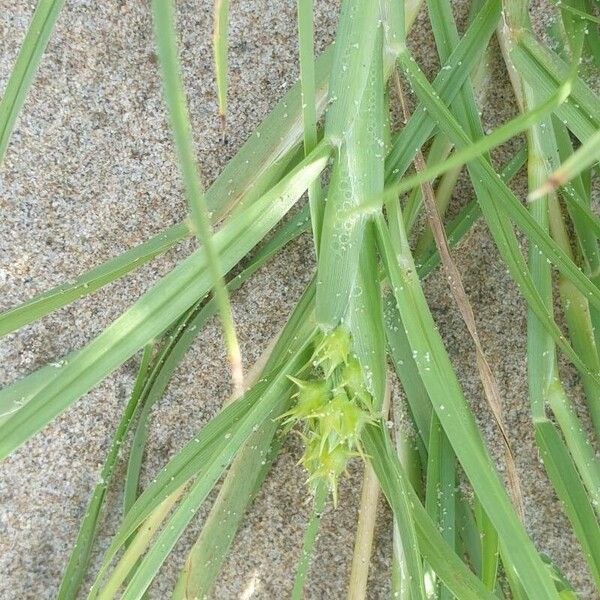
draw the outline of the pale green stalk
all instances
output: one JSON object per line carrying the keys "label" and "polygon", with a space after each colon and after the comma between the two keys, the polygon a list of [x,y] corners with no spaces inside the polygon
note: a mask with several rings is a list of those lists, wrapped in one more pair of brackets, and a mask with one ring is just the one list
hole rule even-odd
{"label": "pale green stalk", "polygon": [[358,515],[351,569],[348,588],[347,600],[365,600],[368,596],[368,580],[371,561],[371,557],[380,491],[378,480],[372,467],[367,462],[363,471],[363,480]]}
{"label": "pale green stalk", "polygon": [[[371,560],[371,556],[376,523],[380,489],[376,474],[370,464],[366,463],[363,470],[363,479],[355,537],[348,591],[346,600],[366,600],[368,591],[367,587]],[[386,382],[385,394],[381,414],[385,416],[390,414],[391,389],[389,379]]]}
{"label": "pale green stalk", "polygon": [[314,496],[312,512],[305,532],[300,559],[295,576],[293,589],[291,595],[291,600],[302,600],[305,581],[310,567],[310,561],[312,557],[322,515],[329,492],[328,486],[321,482],[318,486]]}
{"label": "pale green stalk", "polygon": [[345,316],[356,281],[366,218],[347,219],[343,213],[359,204],[382,185],[384,153],[383,140],[383,85],[379,83],[383,76],[382,36],[377,3],[358,0],[347,0],[342,6],[334,53],[329,93],[331,105],[326,116],[325,137],[335,148],[335,161],[332,171],[323,218],[318,267],[316,308],[318,321],[327,330],[336,327]]}
{"label": "pale green stalk", "polygon": [[[243,368],[239,344],[237,338],[229,296],[222,277],[219,256],[213,240],[212,226],[197,165],[184,89],[181,79],[175,34],[174,15],[172,0],[152,0],[156,41],[163,79],[165,99],[169,112],[178,158],[178,162],[185,188],[192,222],[199,241],[206,249],[207,262],[213,281],[213,292],[220,314],[227,349],[231,366],[232,377],[235,389],[243,390]],[[225,0],[222,4],[226,7],[229,2]]]}

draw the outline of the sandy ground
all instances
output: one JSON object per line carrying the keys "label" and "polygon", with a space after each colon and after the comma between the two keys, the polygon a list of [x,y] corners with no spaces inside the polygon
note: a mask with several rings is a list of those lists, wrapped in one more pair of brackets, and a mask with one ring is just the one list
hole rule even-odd
{"label": "sandy ground", "polygon": [[[147,3],[137,0],[104,2],[68,1],[32,88],[0,174],[0,308],[6,309],[96,265],[182,219],[185,208],[160,93]],[[0,596],[1,600],[54,598],[69,552],[115,426],[134,379],[138,358],[132,359],[6,461],[0,469]],[[201,165],[207,181],[213,178],[297,76],[294,1],[248,0],[232,3],[230,123],[226,142],[220,140],[210,50],[210,0],[180,2],[185,75]],[[538,459],[528,417],[525,360],[526,310],[499,259],[485,227],[479,224],[456,254],[502,394],[525,496],[526,524],[539,549],[549,554],[563,569],[585,599],[593,597],[584,563]],[[257,588],[252,598],[287,598],[308,512],[303,472],[295,465],[300,449],[292,442],[285,447],[236,540],[214,598],[239,598],[251,583]],[[5,384],[77,348],[93,338],[191,249],[185,245],[96,294],[0,341],[0,381]],[[218,323],[212,321],[176,373],[164,399],[154,408],[145,482],[217,411],[230,386]],[[293,244],[235,295],[234,306],[246,367],[252,363],[285,320],[309,278],[313,261],[311,241],[306,237]],[[344,598],[353,539],[360,479],[358,466],[341,486],[339,509],[326,512],[318,545],[319,559],[310,576],[306,598]],[[474,354],[442,277],[435,275],[426,284],[431,307],[495,457],[500,458],[501,450],[483,400],[474,365]],[[5,82],[30,18],[33,2],[0,0],[0,90]],[[381,599],[389,597],[390,517],[383,508],[379,515],[369,598]],[[492,45],[493,92],[482,106],[484,120],[490,125],[509,118],[515,110],[498,49]],[[149,597],[166,599],[202,519],[196,519],[153,585]],[[418,60],[429,73],[438,65],[423,15],[413,37]],[[320,49],[333,37],[338,3],[318,1],[318,37]],[[118,519],[119,493],[109,495],[112,516],[105,517],[94,557],[96,563]],[[462,180],[455,197],[457,204],[470,198],[470,186]],[[566,380],[575,399],[581,396],[575,375],[566,369]],[[465,10],[462,0],[455,5],[463,23]],[[548,20],[537,8],[538,24]]]}

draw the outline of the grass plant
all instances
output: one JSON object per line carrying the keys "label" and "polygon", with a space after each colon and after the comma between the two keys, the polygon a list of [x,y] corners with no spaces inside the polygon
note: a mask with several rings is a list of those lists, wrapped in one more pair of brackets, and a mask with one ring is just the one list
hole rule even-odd
{"label": "grass plant", "polygon": [[[335,43],[317,58],[314,49],[314,0],[297,0],[300,81],[286,94],[206,192],[202,185],[181,75],[173,0],[152,0],[152,14],[165,102],[189,209],[188,219],[93,269],[0,315],[0,335],[11,333],[126,275],[187,238],[196,235],[199,247],[86,346],[0,390],[0,457],[7,457],[132,356],[140,355],[138,376],[114,436],[64,572],[57,598],[143,599],[175,545],[214,489],[219,489],[171,595],[176,599],[209,597],[244,515],[266,478],[288,433],[300,431],[305,447],[302,463],[309,484],[297,492],[311,498],[313,509],[299,556],[291,597],[300,599],[308,587],[322,511],[337,504],[337,485],[350,461],[365,461],[361,514],[347,596],[353,600],[368,597],[369,562],[379,489],[394,516],[392,593],[403,600],[509,598],[544,600],[577,597],[577,592],[529,537],[517,469],[502,415],[503,401],[452,251],[481,218],[528,310],[527,357],[531,426],[546,473],[583,551],[591,579],[600,595],[600,463],[595,451],[600,435],[600,222],[592,198],[600,152],[600,98],[586,82],[586,75],[600,63],[599,14],[592,0],[564,0],[551,6],[561,24],[552,31],[564,42],[559,53],[534,37],[527,0],[473,0],[467,29],[459,36],[451,0],[342,0]],[[151,411],[194,339],[213,315],[219,315],[231,364],[233,394],[220,413],[197,432],[144,489],[139,485]],[[317,270],[281,332],[252,372],[244,378],[229,297],[267,261],[303,232],[313,236]],[[494,463],[426,300],[421,282],[440,264],[473,346],[493,425],[505,441],[503,476]],[[10,137],[63,4],[57,0],[40,0],[0,101],[0,162],[11,149]],[[485,61],[493,35],[499,42],[520,113],[486,133],[480,118],[479,89],[486,82]],[[219,110],[224,123],[227,110],[229,1],[215,0],[213,41]],[[409,50],[406,38],[421,7],[428,13],[441,68],[430,82]],[[109,485],[125,490],[121,521],[98,567],[89,565]],[[570,397],[559,362],[560,353],[577,370],[585,392],[586,414]],[[400,412],[389,406],[391,377],[398,379],[415,434],[393,422]],[[468,176],[476,197],[445,218],[460,173]],[[489,152],[522,133],[526,141],[499,170]],[[526,165],[529,192],[521,198],[509,183]],[[395,129],[390,107],[402,103],[404,121]],[[121,482],[114,471],[119,452],[129,465]],[[417,104],[410,115],[404,100],[411,93]]]}

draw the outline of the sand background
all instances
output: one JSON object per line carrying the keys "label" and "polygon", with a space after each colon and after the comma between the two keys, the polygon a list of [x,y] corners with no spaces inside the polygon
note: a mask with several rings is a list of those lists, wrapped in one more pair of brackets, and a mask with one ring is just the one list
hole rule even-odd
{"label": "sand background", "polygon": [[[0,173],[0,309],[6,309],[75,276],[179,221],[186,211],[160,93],[148,3],[137,0],[67,1],[27,100]],[[139,357],[133,358],[0,466],[0,596],[1,600],[53,598],[102,461],[135,377]],[[199,157],[206,181],[212,180],[297,76],[295,1],[262,0],[232,1],[229,129],[225,143],[220,138],[212,70],[210,0],[178,2],[186,81]],[[594,598],[584,562],[538,460],[528,416],[525,358],[526,310],[502,264],[484,226],[480,222],[455,254],[479,322],[480,332],[503,394],[505,411],[525,495],[526,525],[539,549],[549,554],[564,570],[584,598]],[[257,584],[254,598],[272,599],[288,597],[308,511],[302,471],[295,465],[301,450],[293,439],[284,448],[236,540],[215,593],[214,598],[237,598],[253,578]],[[190,251],[193,244],[187,243],[120,281],[0,341],[0,383],[5,384],[87,343]],[[153,409],[145,482],[217,411],[230,386],[219,324],[213,320],[203,331],[172,380],[165,396]],[[246,367],[252,364],[286,318],[309,279],[313,263],[311,240],[306,236],[286,249],[236,294],[233,303]],[[310,576],[306,598],[344,598],[350,563],[360,483],[359,466],[341,486],[339,509],[326,512],[318,545],[319,559]],[[484,404],[475,368],[474,353],[442,277],[436,274],[426,284],[428,299],[465,389],[497,459],[502,450]],[[0,0],[0,90],[4,87],[35,3]],[[490,67],[493,85],[481,107],[487,126],[504,121],[516,112],[498,48],[493,42]],[[390,516],[381,507],[368,598],[381,599],[389,597]],[[151,588],[151,598],[167,598],[202,518],[195,520]],[[412,35],[414,53],[429,75],[439,67],[426,20],[422,13]],[[317,1],[317,37],[320,50],[334,35],[338,2]],[[112,492],[108,500],[114,516],[105,516],[94,556],[96,562],[117,522],[120,494]],[[541,31],[551,17],[544,1],[533,5],[534,20]],[[462,179],[455,194],[456,206],[472,197],[469,184]],[[566,383],[576,399],[582,398],[575,373],[565,368]],[[466,5],[462,0],[454,4],[461,28],[465,25]],[[522,178],[514,189],[524,191]]]}

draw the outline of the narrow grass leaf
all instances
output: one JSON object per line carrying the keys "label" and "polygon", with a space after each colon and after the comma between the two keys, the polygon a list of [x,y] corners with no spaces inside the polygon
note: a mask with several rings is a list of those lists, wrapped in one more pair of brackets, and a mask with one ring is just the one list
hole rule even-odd
{"label": "narrow grass leaf", "polygon": [[536,423],[535,427],[537,444],[540,449],[541,457],[549,477],[581,545],[596,588],[600,590],[600,530],[597,517],[581,482],[577,475],[571,458],[556,429],[550,421]]}
{"label": "narrow grass leaf", "polygon": [[274,378],[272,383],[256,405],[251,408],[247,416],[235,426],[226,437],[222,448],[207,465],[203,465],[201,472],[169,519],[134,573],[122,596],[123,600],[136,600],[141,598],[162,564],[202,503],[242,444],[251,434],[254,428],[260,427],[277,409],[277,405],[286,401],[293,389],[287,375],[298,373],[310,358],[310,353],[306,351],[310,337],[288,360],[285,367]]}
{"label": "narrow grass leaf", "polygon": [[[597,378],[597,374],[591,373],[583,360],[573,351],[541,300],[531,281],[509,218],[513,219],[547,258],[586,295],[591,303],[600,306],[600,292],[563,251],[536,222],[494,170],[490,163],[482,157],[471,162],[468,167],[483,214],[503,258],[509,267],[512,276],[529,304],[536,312],[565,354],[582,373]],[[405,53],[399,56],[401,64],[411,81],[417,94],[427,106],[428,110],[448,136],[460,147],[469,145],[472,139],[461,127],[411,58]],[[475,106],[470,105],[462,120],[477,134],[482,129]]]}
{"label": "narrow grass leaf", "polygon": [[[295,84],[228,163],[206,193],[206,203],[215,223],[224,218],[238,205],[247,206],[255,202],[267,192],[301,160],[298,150],[302,135],[302,103],[299,84]],[[190,222],[186,219],[145,242],[89,271],[71,283],[58,286],[0,315],[0,337],[44,316],[94,291],[139,267],[192,234]],[[317,115],[322,115],[327,99],[328,77],[331,60],[331,51],[327,50],[315,61],[315,100]]]}
{"label": "narrow grass leaf", "polygon": [[[304,151],[307,156],[315,147],[318,139],[316,98],[315,87],[314,29],[313,24],[313,0],[297,0],[300,74],[300,79],[302,102],[302,110],[304,133]],[[320,243],[320,235],[322,223],[323,207],[320,182],[316,180],[309,188],[308,194],[311,212],[311,218],[315,250],[317,255]]]}
{"label": "narrow grass leaf", "polygon": [[0,165],[2,164],[16,120],[21,109],[53,30],[61,9],[64,4],[64,0],[39,0],[35,9],[24,40],[9,78],[0,103]]}
{"label": "narrow grass leaf", "polygon": [[[207,518],[198,539],[192,548],[179,578],[173,594],[173,600],[178,600],[188,597],[204,597],[210,593],[235,535],[252,500],[267,474],[284,437],[273,438],[281,422],[273,418],[265,422],[248,440],[236,456]],[[315,286],[313,280],[298,303],[276,343],[265,366],[263,374],[278,368],[284,363],[290,345],[296,337],[305,337],[305,328],[310,327],[314,320],[314,304]]]}
{"label": "narrow grass leaf", "polygon": [[[528,83],[540,92],[551,94],[566,79],[569,67],[563,60],[548,48],[539,43],[531,34],[525,31],[520,31],[510,49],[510,58]],[[600,102],[597,95],[579,78],[574,82],[570,97],[557,109],[556,114],[583,143],[600,129]]]}
{"label": "narrow grass leaf", "polygon": [[[443,537],[451,549],[455,550],[456,542],[456,481],[455,456],[451,446],[439,422],[437,415],[433,412],[429,440],[426,479],[426,491],[425,508],[432,519],[438,526]],[[444,588],[436,596],[443,600],[450,600],[448,589]],[[435,583],[435,574],[431,578]]]}
{"label": "narrow grass leaf", "polygon": [[[476,16],[457,46],[432,83],[433,88],[444,102],[450,104],[458,93],[469,74],[480,59],[500,19],[500,2],[496,0],[487,0]],[[423,146],[435,128],[435,123],[427,113],[425,104],[419,103],[411,118],[394,140],[386,161],[386,184],[396,181],[403,175],[410,165],[417,150]],[[406,54],[405,48],[400,54]]]}
{"label": "narrow grass leaf", "polygon": [[[389,438],[381,435],[382,423],[374,426],[369,425],[365,432],[365,448],[369,455],[370,461],[379,480],[380,484],[392,507],[401,542],[404,560],[409,579],[408,588],[411,600],[425,600],[427,596],[425,592],[423,568],[420,554],[425,551],[419,543],[416,532],[413,511],[415,510],[414,501],[410,496],[411,486],[403,472],[394,463],[385,465],[380,462],[382,458],[389,461],[389,457],[393,452]],[[398,493],[390,493],[395,486]],[[393,478],[396,486],[391,482]],[[377,453],[372,451],[377,448]]]}
{"label": "narrow grass leaf", "polygon": [[205,249],[207,268],[212,278],[212,292],[218,308],[229,358],[234,388],[240,392],[243,388],[243,366],[229,296],[222,276],[219,255],[213,240],[213,234],[210,215],[206,202],[195,153],[185,93],[181,76],[175,32],[173,4],[171,0],[154,0],[152,4],[153,10],[155,35],[163,82],[164,94],[169,114],[173,136],[177,152],[179,169],[182,177],[187,198],[191,221],[199,241]]}
{"label": "narrow grass leaf", "polygon": [[37,296],[16,307],[6,311],[0,315],[0,336],[5,335],[26,325],[80,298],[92,293],[150,261],[157,256],[163,253],[191,234],[188,222],[184,222],[170,228],[164,232],[108,261],[77,278],[73,283],[63,284]]}
{"label": "narrow grass leaf", "polygon": [[[457,214],[446,226],[446,234],[450,247],[454,247],[461,241],[473,225],[481,216],[481,210],[475,198],[461,208]],[[419,277],[423,280],[441,261],[433,240],[431,240],[429,246],[419,254],[415,254],[415,260],[418,269]],[[506,182],[510,182],[526,163],[527,157],[527,148],[521,148],[515,155],[502,169],[499,174],[502,179]]]}
{"label": "narrow grass leaf", "polygon": [[313,507],[309,521],[305,531],[300,559],[298,564],[291,596],[291,600],[302,600],[305,582],[310,566],[311,561],[315,546],[316,539],[322,515],[329,492],[328,488],[325,484],[321,483],[315,492],[313,503]]}

